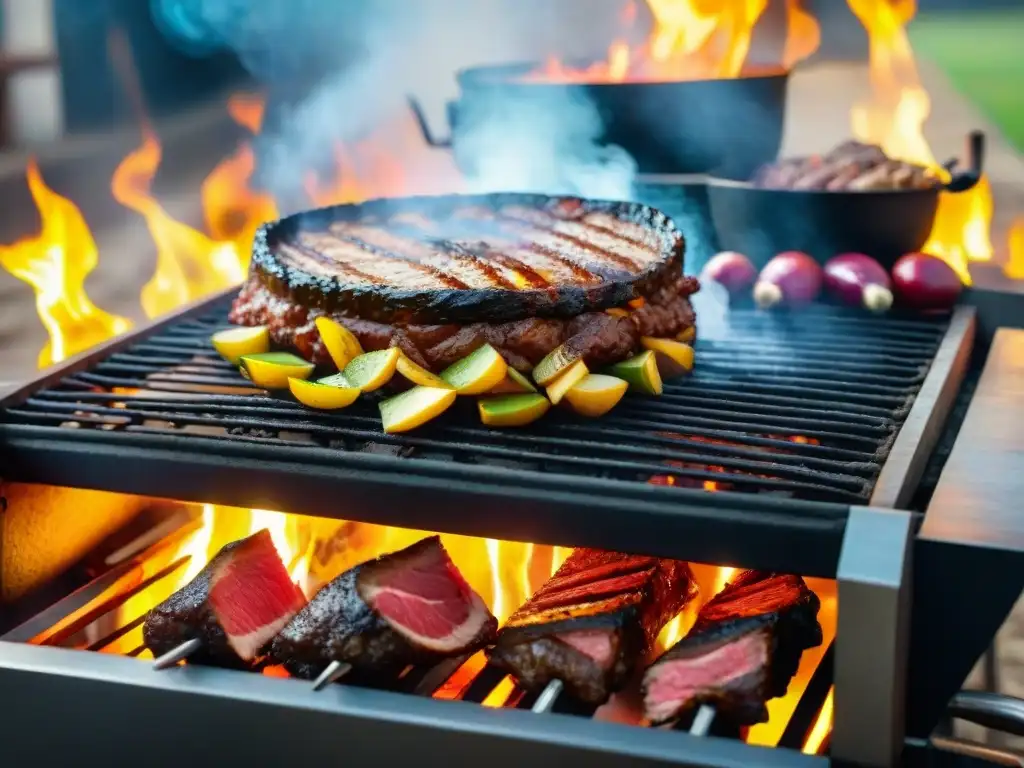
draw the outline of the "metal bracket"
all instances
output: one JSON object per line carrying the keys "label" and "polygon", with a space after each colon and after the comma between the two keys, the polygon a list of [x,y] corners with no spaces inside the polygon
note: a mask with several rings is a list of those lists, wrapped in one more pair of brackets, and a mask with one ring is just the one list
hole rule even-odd
{"label": "metal bracket", "polygon": [[907,512],[854,506],[850,511],[837,571],[838,613],[835,659],[835,704],[831,751],[832,760],[840,763],[881,768],[897,765],[903,747],[905,684],[909,615],[911,545],[914,537],[914,516]]}

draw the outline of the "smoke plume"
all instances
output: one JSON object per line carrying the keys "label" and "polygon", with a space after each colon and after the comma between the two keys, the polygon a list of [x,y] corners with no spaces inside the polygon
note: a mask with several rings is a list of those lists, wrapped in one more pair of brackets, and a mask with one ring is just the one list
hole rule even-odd
{"label": "smoke plume", "polygon": [[[454,96],[453,74],[459,68],[499,61],[540,60],[552,53],[601,56],[612,32],[593,22],[596,17],[615,21],[619,0],[593,0],[582,9],[554,9],[543,0],[433,0],[428,3],[396,0],[263,0],[151,0],[162,30],[185,46],[230,48],[270,94],[305,94],[269,115],[259,147],[261,183],[282,200],[294,199],[307,169],[328,166],[334,141],[358,142],[382,123],[406,111],[406,96],[415,94],[424,102],[439,134],[444,100]],[[565,92],[542,103],[511,104],[501,99],[476,103],[471,112],[460,113],[458,158],[472,190],[568,193],[601,198],[629,198],[636,165],[624,150],[599,144],[602,124],[595,106],[586,97]],[[417,167],[404,169],[416,177]]]}

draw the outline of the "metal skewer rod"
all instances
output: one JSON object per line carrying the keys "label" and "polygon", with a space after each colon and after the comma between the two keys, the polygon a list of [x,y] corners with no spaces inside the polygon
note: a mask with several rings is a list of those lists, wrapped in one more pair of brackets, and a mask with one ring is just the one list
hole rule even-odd
{"label": "metal skewer rod", "polygon": [[319,691],[333,683],[338,681],[352,670],[352,666],[348,663],[336,661],[332,661],[316,679],[313,684],[313,691]]}
{"label": "metal skewer rod", "polygon": [[564,688],[563,682],[559,679],[555,679],[550,681],[538,697],[531,709],[535,713],[546,713],[550,711]]}
{"label": "metal skewer rod", "polygon": [[154,669],[159,670],[163,670],[174,666],[201,648],[202,644],[201,640],[196,637],[185,642],[156,658],[153,664]]}
{"label": "metal skewer rod", "polygon": [[690,734],[703,737],[707,735],[715,718],[716,714],[715,709],[709,705],[704,704],[699,707],[689,731]]}

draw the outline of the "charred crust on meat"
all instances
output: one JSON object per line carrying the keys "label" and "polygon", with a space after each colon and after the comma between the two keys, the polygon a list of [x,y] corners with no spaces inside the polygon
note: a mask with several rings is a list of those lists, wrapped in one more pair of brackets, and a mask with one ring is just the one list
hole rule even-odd
{"label": "charred crust on meat", "polygon": [[276,637],[271,644],[270,657],[297,677],[314,678],[333,660],[351,664],[359,674],[389,673],[415,663],[433,663],[450,655],[476,650],[492,640],[497,630],[497,621],[482,604],[476,607],[488,613],[474,634],[459,643],[459,647],[447,652],[421,646],[405,637],[372,605],[368,595],[368,585],[382,567],[414,559],[437,550],[451,563],[437,535],[424,539],[403,550],[355,566],[325,585]]}
{"label": "charred crust on meat", "polygon": [[[586,703],[599,705],[627,682],[636,667],[649,653],[661,628],[698,594],[690,567],[684,562],[580,548],[575,550],[546,584],[509,618],[488,654],[492,663],[514,675],[525,690],[539,690],[554,678],[562,681],[569,694]],[[568,640],[579,633],[600,638],[606,650],[603,663]]]}
{"label": "charred crust on meat", "polygon": [[[280,298],[326,313],[341,312],[374,322],[436,324],[481,322],[500,323],[536,317],[568,317],[619,306],[635,298],[645,297],[681,275],[685,240],[671,219],[655,209],[636,203],[593,201],[525,194],[494,194],[469,196],[413,197],[400,200],[375,200],[356,205],[340,205],[298,214],[262,226],[255,236],[249,281],[258,283]],[[649,264],[634,264],[627,258],[602,250],[603,268],[590,270],[596,281],[579,283],[551,281],[545,286],[539,285],[537,272],[527,287],[509,288],[498,278],[487,288],[453,288],[454,279],[444,270],[445,278],[437,288],[409,288],[349,280],[340,275],[316,275],[289,261],[281,247],[295,242],[305,232],[328,232],[333,223],[362,223],[369,225],[417,215],[436,221],[477,209],[500,219],[503,227],[539,227],[527,218],[501,217],[503,209],[525,210],[552,217],[558,224],[581,222],[587,214],[606,214],[614,220],[642,228],[657,246],[658,258]],[[484,250],[463,244],[443,251],[451,260],[466,259],[495,263]],[[630,239],[595,225],[590,231],[600,236]],[[574,234],[558,232],[557,236],[577,248],[581,247]],[[385,251],[372,245],[379,257]],[[477,220],[468,217],[466,227]]]}

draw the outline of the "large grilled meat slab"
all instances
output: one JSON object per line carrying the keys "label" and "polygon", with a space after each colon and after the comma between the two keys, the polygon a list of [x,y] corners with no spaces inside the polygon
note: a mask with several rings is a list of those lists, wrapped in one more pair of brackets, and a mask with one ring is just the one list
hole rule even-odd
{"label": "large grilled meat slab", "polygon": [[188,657],[190,662],[232,667],[248,667],[274,636],[306,604],[303,594],[291,580],[267,530],[262,530],[249,537],[229,544],[222,548],[194,579],[148,613],[143,626],[143,641],[156,657],[191,639],[201,639],[201,649]]}
{"label": "large grilled meat slab", "polygon": [[[687,297],[699,288],[695,279],[682,277],[683,238],[669,218],[645,205],[519,194],[374,200],[299,214],[261,228],[256,237],[250,274],[231,313],[233,323],[268,325],[276,344],[292,347],[316,362],[329,362],[314,327],[315,318],[325,313],[347,326],[367,350],[398,346],[415,361],[436,370],[454,362],[486,342],[497,348],[513,366],[525,372],[559,344],[573,339],[591,366],[622,360],[638,348],[641,335],[671,337],[691,327],[695,319]],[[643,302],[625,317],[606,314],[604,309],[621,308],[640,298]]]}
{"label": "large grilled meat slab", "polygon": [[654,724],[670,721],[692,712],[702,704],[713,704],[717,714],[737,725],[750,725],[767,720],[766,700],[784,695],[805,650],[822,643],[822,630],[817,618],[820,601],[799,576],[745,571],[702,608],[694,626],[686,636],[664,654],[645,672],[643,683],[645,716]]}
{"label": "large grilled meat slab", "polygon": [[478,649],[494,638],[498,623],[477,593],[464,580],[436,535],[422,540],[405,549],[356,566],[329,582],[272,641],[271,656],[298,677],[315,676],[333,661],[349,663],[358,671],[371,673],[396,670],[413,663],[426,663]]}
{"label": "large grilled meat slab", "polygon": [[554,679],[560,679],[569,693],[587,704],[601,704],[625,684],[635,668],[650,652],[661,628],[697,596],[697,587],[690,569],[685,562],[581,548],[575,550],[549,581],[506,622],[489,654],[492,662],[513,674],[524,689],[538,690]]}

